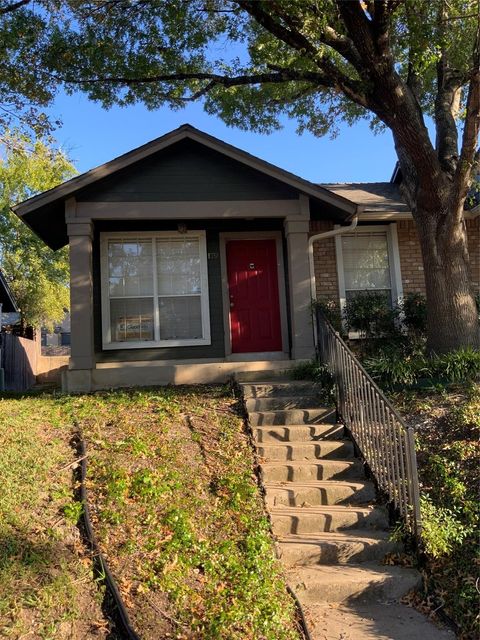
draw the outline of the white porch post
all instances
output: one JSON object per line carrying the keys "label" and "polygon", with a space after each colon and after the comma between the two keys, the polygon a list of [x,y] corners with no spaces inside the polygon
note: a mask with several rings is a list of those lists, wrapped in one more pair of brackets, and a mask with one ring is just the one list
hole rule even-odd
{"label": "white porch post", "polygon": [[300,219],[291,217],[286,219],[284,225],[287,244],[287,252],[289,283],[291,327],[292,331],[292,359],[310,359],[314,356],[315,350],[313,335],[311,308],[311,288],[308,249],[309,227],[309,219]]}
{"label": "white porch post", "polygon": [[95,367],[93,329],[93,294],[92,249],[93,227],[92,221],[73,221],[70,217],[67,221],[67,229],[69,238],[70,254],[70,303],[71,325],[71,352],[67,386],[69,391],[89,391],[91,386],[91,370]]}

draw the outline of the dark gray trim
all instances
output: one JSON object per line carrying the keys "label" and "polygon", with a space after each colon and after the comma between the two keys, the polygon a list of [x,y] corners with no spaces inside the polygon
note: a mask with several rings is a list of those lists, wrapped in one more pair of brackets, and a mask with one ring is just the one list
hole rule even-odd
{"label": "dark gray trim", "polygon": [[244,231],[250,229],[261,231],[282,230],[283,222],[280,218],[248,222],[235,220],[185,221],[188,229],[195,230],[206,230],[208,262],[209,296],[211,335],[211,344],[186,347],[167,347],[163,348],[102,350],[100,255],[100,233],[110,231],[165,231],[177,229],[177,221],[100,221],[95,223],[93,246],[93,279],[94,337],[95,357],[97,362],[119,362],[172,360],[212,358],[225,358],[222,285],[220,262],[219,233],[229,231]]}

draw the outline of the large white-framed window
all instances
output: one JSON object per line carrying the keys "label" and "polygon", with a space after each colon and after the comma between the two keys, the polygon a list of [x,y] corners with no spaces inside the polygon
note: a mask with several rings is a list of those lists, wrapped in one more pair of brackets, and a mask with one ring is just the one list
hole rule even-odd
{"label": "large white-framed window", "polygon": [[396,223],[387,225],[378,225],[358,226],[353,233],[336,236],[335,241],[340,304],[342,310],[348,300],[366,291],[372,291],[386,294],[393,305],[397,304],[403,296]]}
{"label": "large white-framed window", "polygon": [[211,344],[210,329],[206,239],[205,231],[188,231],[184,233],[172,232],[108,232],[100,234],[102,318],[102,340],[104,349],[188,346]]}

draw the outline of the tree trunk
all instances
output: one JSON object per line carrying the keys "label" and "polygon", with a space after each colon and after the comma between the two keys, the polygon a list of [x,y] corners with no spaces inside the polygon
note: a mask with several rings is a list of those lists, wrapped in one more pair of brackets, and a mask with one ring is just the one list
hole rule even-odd
{"label": "tree trunk", "polygon": [[466,347],[478,348],[480,344],[480,326],[470,273],[466,231],[463,217],[455,212],[442,211],[434,213],[417,209],[415,219],[422,251],[426,289],[427,307],[427,352],[439,354]]}

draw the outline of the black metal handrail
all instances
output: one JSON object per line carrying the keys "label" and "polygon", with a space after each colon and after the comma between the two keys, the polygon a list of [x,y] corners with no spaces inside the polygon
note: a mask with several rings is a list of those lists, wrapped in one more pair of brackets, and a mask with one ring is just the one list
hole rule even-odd
{"label": "black metal handrail", "polygon": [[419,488],[415,445],[413,428],[406,425],[398,413],[366,371],[320,309],[317,309],[316,318],[318,355],[321,362],[326,364],[334,380],[338,414],[351,433],[374,477],[380,489],[385,492],[405,522],[409,531],[416,536],[420,534],[421,526]]}

